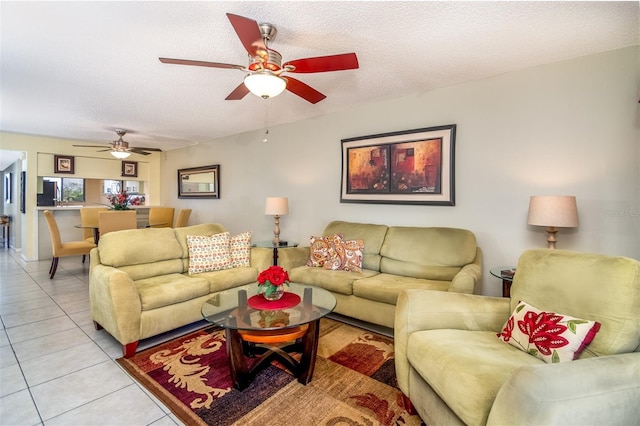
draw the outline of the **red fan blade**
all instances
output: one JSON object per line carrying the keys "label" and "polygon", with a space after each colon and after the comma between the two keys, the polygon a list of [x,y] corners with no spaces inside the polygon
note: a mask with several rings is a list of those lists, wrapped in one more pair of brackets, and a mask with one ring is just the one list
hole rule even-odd
{"label": "red fan blade", "polygon": [[234,89],[225,99],[226,100],[240,100],[244,98],[249,92],[249,89],[244,85],[246,84],[242,83]]}
{"label": "red fan blade", "polygon": [[286,89],[313,104],[315,104],[321,101],[327,97],[315,89],[300,81],[294,78],[290,77],[286,77],[287,83]]}
{"label": "red fan blade", "polygon": [[178,59],[168,58],[164,58],[162,57],[158,59],[163,63],[170,64],[187,65],[209,67],[217,68],[236,69],[242,70],[246,68],[245,67],[238,65],[222,63],[211,62],[191,60]]}
{"label": "red fan blade", "polygon": [[227,16],[235,30],[240,40],[247,51],[252,58],[258,56],[267,59],[267,49],[264,43],[261,32],[256,21],[242,16],[227,13]]}
{"label": "red fan blade", "polygon": [[345,54],[307,58],[294,60],[283,64],[283,67],[287,65],[291,65],[295,67],[294,73],[309,73],[326,72],[344,70],[355,69],[359,68],[358,60],[355,53],[349,53]]}

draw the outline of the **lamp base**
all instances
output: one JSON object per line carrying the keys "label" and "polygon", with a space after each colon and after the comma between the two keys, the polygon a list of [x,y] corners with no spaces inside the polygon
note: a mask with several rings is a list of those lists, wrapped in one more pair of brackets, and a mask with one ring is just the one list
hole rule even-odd
{"label": "lamp base", "polygon": [[556,241],[557,243],[556,235],[558,231],[557,230],[554,226],[550,226],[546,230],[548,234],[547,241],[547,248],[552,249],[556,249]]}

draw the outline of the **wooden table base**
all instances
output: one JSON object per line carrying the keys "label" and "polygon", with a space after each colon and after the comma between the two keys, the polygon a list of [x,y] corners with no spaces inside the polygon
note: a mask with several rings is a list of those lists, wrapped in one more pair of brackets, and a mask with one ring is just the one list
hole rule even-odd
{"label": "wooden table base", "polygon": [[[269,365],[272,360],[276,359],[284,365],[298,380],[302,384],[307,385],[312,379],[316,359],[319,335],[319,319],[307,324],[294,328],[280,330],[246,331],[229,328],[226,329],[227,353],[229,358],[231,378],[235,387],[239,390],[244,390],[259,371]],[[301,358],[299,362],[290,355],[291,352],[302,352]],[[277,345],[285,342],[293,342],[284,346]],[[247,358],[253,362],[248,362]]]}

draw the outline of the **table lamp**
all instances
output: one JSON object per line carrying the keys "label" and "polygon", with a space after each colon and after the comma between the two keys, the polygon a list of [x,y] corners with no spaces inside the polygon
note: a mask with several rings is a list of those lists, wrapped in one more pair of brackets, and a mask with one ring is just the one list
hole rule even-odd
{"label": "table lamp", "polygon": [[575,196],[531,196],[529,206],[527,224],[537,226],[546,226],[548,235],[547,240],[549,249],[556,249],[556,235],[557,231],[556,227],[578,227],[579,222]]}
{"label": "table lamp", "polygon": [[280,232],[279,221],[280,216],[288,214],[288,197],[267,197],[266,201],[265,214],[268,215],[273,215],[275,220],[274,233],[273,243],[275,246],[279,245],[280,240],[279,237]]}

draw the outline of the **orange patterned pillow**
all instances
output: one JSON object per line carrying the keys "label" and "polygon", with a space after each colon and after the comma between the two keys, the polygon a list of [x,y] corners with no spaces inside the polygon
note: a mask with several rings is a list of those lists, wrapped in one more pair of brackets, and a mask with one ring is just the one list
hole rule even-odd
{"label": "orange patterned pillow", "polygon": [[362,272],[362,264],[364,244],[364,240],[349,240],[345,241],[341,238],[331,240],[329,251],[331,257],[329,261],[325,262],[323,269],[340,270],[356,272]]}
{"label": "orange patterned pillow", "polygon": [[323,267],[325,263],[331,259],[330,249],[331,247],[331,242],[336,238],[342,239],[342,234],[333,234],[335,235],[321,237],[313,236],[310,239],[310,256],[305,265],[312,267]]}

